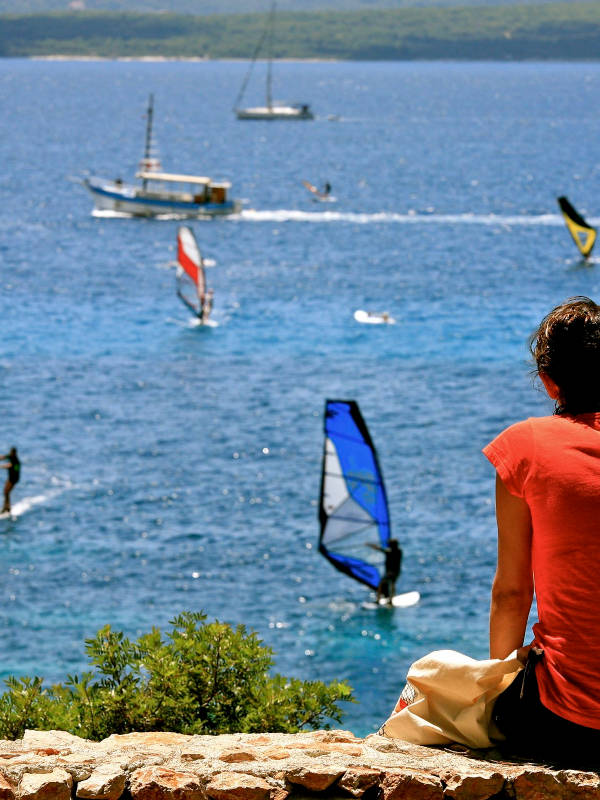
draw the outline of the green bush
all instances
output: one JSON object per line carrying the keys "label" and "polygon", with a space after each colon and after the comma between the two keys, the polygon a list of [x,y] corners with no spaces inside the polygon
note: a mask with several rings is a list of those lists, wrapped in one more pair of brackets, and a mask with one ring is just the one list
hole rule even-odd
{"label": "green bush", "polygon": [[69,676],[64,684],[45,687],[42,678],[8,678],[5,682],[9,689],[0,698],[0,739],[21,738],[25,729],[63,729],[85,738],[99,740],[113,733],[160,730],[194,734],[215,734],[237,732],[296,732],[304,728],[329,727],[329,720],[340,722],[342,717],[338,701],[354,702],[351,686],[336,680],[328,685],[318,681],[304,681],[268,674],[273,664],[273,651],[262,643],[255,632],[247,633],[243,625],[235,628],[219,622],[207,623],[205,614],[186,612],[173,619],[165,639],[157,628],[133,642],[107,625],[86,642],[86,651],[95,670],[76,676]]}

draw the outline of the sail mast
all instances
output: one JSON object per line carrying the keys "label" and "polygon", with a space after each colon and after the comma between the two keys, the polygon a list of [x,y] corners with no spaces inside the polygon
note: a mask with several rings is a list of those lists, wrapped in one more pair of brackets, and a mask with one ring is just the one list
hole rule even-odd
{"label": "sail mast", "polygon": [[274,31],[274,27],[276,4],[277,3],[273,2],[270,13],[269,22],[268,60],[266,88],[266,104],[268,109],[271,110],[273,105],[272,96],[272,63],[273,53]]}
{"label": "sail mast", "polygon": [[[143,161],[144,165],[149,165],[151,158],[152,136],[153,112],[153,96],[152,92],[149,96],[149,103],[147,111],[146,133],[145,140],[145,144]],[[148,182],[145,178],[142,185],[146,190]]]}

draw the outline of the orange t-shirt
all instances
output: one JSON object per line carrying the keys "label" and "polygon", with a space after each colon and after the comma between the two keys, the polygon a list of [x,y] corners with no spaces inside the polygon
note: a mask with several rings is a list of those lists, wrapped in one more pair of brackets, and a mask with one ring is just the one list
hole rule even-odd
{"label": "orange t-shirt", "polygon": [[539,620],[533,628],[536,642],[544,651],[544,657],[536,669],[541,701],[546,708],[564,718],[583,726],[600,729],[600,412],[571,416],[565,415],[527,419],[506,429],[483,450],[510,493],[524,499],[530,508],[533,532],[532,545],[532,561]]}

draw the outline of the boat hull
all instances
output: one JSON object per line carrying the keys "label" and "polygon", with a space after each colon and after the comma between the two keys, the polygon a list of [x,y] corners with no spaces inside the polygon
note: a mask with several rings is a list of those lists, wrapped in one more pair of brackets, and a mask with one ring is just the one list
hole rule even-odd
{"label": "boat hull", "polygon": [[236,115],[238,119],[243,120],[311,120],[315,118],[312,112],[307,106],[276,106],[266,107],[258,107],[242,109],[236,109]]}
{"label": "boat hull", "polygon": [[192,218],[209,218],[240,213],[241,209],[241,202],[234,200],[218,203],[205,202],[197,203],[181,194],[173,192],[169,193],[147,192],[141,187],[93,178],[85,179],[84,184],[93,196],[96,210],[111,211],[139,217],[153,217],[165,215]]}

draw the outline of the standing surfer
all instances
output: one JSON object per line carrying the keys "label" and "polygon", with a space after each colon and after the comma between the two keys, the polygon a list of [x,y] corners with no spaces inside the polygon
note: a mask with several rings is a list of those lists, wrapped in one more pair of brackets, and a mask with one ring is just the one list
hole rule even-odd
{"label": "standing surfer", "polygon": [[201,321],[206,321],[209,317],[212,311],[214,299],[214,290],[210,287],[205,294],[201,295],[200,300],[200,311],[197,315]]}
{"label": "standing surfer", "polygon": [[377,588],[377,603],[384,596],[390,603],[395,595],[396,583],[400,575],[403,552],[396,539],[389,539],[387,547],[382,547],[373,543],[367,543],[369,547],[385,554],[385,571]]}
{"label": "standing surfer", "polygon": [[16,448],[12,447],[8,454],[0,456],[3,459],[7,459],[7,462],[0,464],[0,467],[4,468],[8,470],[7,479],[4,486],[4,502],[3,507],[0,513],[9,513],[11,509],[10,502],[10,493],[19,480],[20,476],[20,462],[18,457]]}

